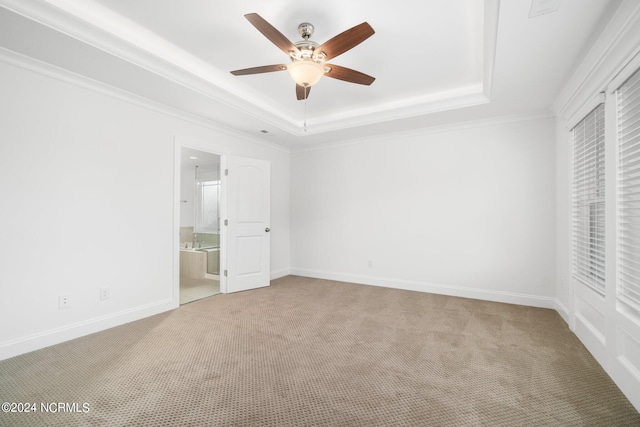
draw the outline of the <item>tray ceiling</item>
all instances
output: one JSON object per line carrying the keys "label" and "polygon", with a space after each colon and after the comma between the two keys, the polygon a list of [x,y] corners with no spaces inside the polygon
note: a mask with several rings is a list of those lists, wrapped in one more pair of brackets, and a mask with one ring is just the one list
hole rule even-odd
{"label": "tray ceiling", "polygon": [[[289,147],[430,126],[497,115],[538,113],[547,111],[568,73],[603,18],[617,2],[564,0],[557,11],[530,18],[531,0],[486,0],[406,1],[401,8],[389,2],[327,0],[317,4],[291,1],[267,2],[257,0],[213,2],[209,0],[174,1],[170,0],[0,0],[0,47],[17,52],[265,140]],[[242,15],[256,11],[292,41],[298,41],[297,25],[309,21],[316,27],[312,40],[320,43],[366,20],[377,32],[357,47],[330,61],[377,77],[370,87],[324,78],[312,88],[309,101],[296,101],[294,83],[286,72],[237,77],[230,74],[230,70],[287,62],[287,57],[252,26]]]}

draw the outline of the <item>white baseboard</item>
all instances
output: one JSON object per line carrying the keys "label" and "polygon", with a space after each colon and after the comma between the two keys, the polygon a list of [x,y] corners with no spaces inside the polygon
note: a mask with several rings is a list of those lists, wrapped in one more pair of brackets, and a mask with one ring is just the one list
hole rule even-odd
{"label": "white baseboard", "polygon": [[289,268],[285,268],[287,269],[276,270],[278,271],[272,271],[270,276],[271,280],[273,280],[290,275],[291,273]]}
{"label": "white baseboard", "polygon": [[611,359],[607,372],[610,376],[636,409],[636,410],[640,411],[640,393],[637,392],[640,390],[640,371],[634,366],[623,356],[618,356]]}
{"label": "white baseboard", "polygon": [[173,299],[169,299],[139,307],[69,325],[1,343],[0,344],[0,360],[7,359],[22,354],[60,343],[134,321],[177,308]]}
{"label": "white baseboard", "polygon": [[[159,302],[92,319],[20,338],[0,343],[0,360],[6,359],[70,340],[154,315],[177,308],[179,303],[170,298]],[[274,280],[289,275],[291,271],[287,268],[271,272],[271,279]]]}
{"label": "white baseboard", "polygon": [[474,288],[405,280],[346,274],[322,271],[291,268],[290,274],[308,277],[369,285],[446,295],[491,301],[530,306],[534,307],[555,309],[557,300],[552,297],[548,297]]}
{"label": "white baseboard", "polygon": [[[271,279],[274,280],[289,275],[294,275],[399,289],[447,295],[545,308],[556,309],[564,319],[568,311],[554,298],[487,290],[386,278],[381,278],[293,268],[286,268],[271,272]],[[177,308],[174,300],[170,299],[128,310],[50,330],[6,342],[0,343],[0,361],[5,359],[117,326]]]}
{"label": "white baseboard", "polygon": [[574,329],[573,328],[570,321],[570,313],[567,307],[563,304],[557,299],[555,299],[555,304],[554,308],[563,319],[568,326],[572,329]]}

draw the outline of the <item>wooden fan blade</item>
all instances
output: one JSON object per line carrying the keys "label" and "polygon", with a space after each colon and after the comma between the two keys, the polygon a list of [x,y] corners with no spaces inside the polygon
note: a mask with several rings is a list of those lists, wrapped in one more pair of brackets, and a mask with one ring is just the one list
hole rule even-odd
{"label": "wooden fan blade", "polygon": [[272,65],[255,67],[244,69],[239,70],[231,71],[232,74],[237,76],[246,75],[265,73],[278,71],[282,71],[287,69],[286,65],[282,64],[275,64],[277,65]]}
{"label": "wooden fan blade", "polygon": [[340,66],[331,64],[326,64],[326,67],[330,67],[330,71],[326,72],[325,76],[353,83],[365,85],[371,85],[375,80],[375,78],[355,70]]}
{"label": "wooden fan blade", "polygon": [[298,52],[298,48],[280,32],[268,22],[256,13],[245,14],[245,18],[268,39],[284,52],[285,54],[289,55],[289,51]]}
{"label": "wooden fan blade", "polygon": [[321,45],[314,50],[317,52],[324,52],[326,56],[325,61],[334,58],[356,46],[368,38],[376,32],[373,29],[366,21],[339,34]]}
{"label": "wooden fan blade", "polygon": [[308,99],[309,94],[311,87],[305,87],[300,85],[296,85],[296,92],[297,100],[303,100]]}

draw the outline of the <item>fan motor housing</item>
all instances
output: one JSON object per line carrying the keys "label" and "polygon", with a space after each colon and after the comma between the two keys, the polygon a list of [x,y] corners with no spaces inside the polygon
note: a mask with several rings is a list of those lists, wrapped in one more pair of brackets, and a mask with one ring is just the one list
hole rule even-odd
{"label": "fan motor housing", "polygon": [[312,23],[304,22],[298,25],[298,31],[303,39],[293,44],[298,48],[298,52],[289,52],[293,60],[313,60],[314,62],[323,63],[325,59],[326,55],[323,51],[315,51],[319,44],[313,41],[309,40],[314,31],[314,27]]}

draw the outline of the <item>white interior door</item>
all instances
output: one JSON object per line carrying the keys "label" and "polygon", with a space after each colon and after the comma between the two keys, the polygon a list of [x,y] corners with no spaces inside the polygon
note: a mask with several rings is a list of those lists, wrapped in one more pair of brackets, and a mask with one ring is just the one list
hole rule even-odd
{"label": "white interior door", "polygon": [[262,160],[229,156],[226,162],[227,204],[226,238],[227,244],[226,267],[226,292],[229,293],[269,286],[270,278],[270,162]]}

